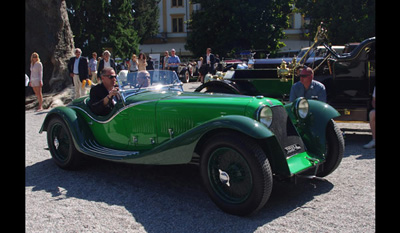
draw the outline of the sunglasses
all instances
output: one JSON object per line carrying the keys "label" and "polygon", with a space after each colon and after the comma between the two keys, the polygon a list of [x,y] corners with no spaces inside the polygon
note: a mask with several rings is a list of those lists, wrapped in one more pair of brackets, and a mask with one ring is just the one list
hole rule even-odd
{"label": "sunglasses", "polygon": [[301,78],[304,78],[311,77],[311,75],[300,75]]}
{"label": "sunglasses", "polygon": [[117,76],[107,75],[102,75],[109,78],[110,79],[117,78]]}

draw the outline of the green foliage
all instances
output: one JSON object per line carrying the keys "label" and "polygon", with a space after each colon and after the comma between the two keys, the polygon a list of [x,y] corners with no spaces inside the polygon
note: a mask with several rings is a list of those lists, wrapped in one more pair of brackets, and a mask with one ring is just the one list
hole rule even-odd
{"label": "green foliage", "polygon": [[105,33],[106,29],[102,26],[106,23],[105,17],[101,17],[106,14],[107,10],[106,1],[102,1],[88,0],[84,1],[80,0],[66,0],[69,19],[74,36],[75,47],[83,48],[83,54],[88,55],[94,51],[101,53],[103,41],[105,37]]}
{"label": "green foliage", "polygon": [[193,0],[193,3],[201,3],[201,10],[196,12],[192,15],[192,19],[189,23],[189,28],[191,31],[188,36],[185,48],[190,50],[197,56],[204,54],[207,47],[211,47],[215,53],[219,53],[223,56],[227,54],[236,51],[251,49],[266,49],[271,51],[275,51],[285,45],[279,40],[285,37],[283,30],[288,27],[288,16],[291,11],[293,0],[232,0],[228,1],[220,0]]}
{"label": "green foliage", "polygon": [[138,35],[133,26],[134,19],[132,13],[132,6],[131,1],[127,0],[112,0],[110,3],[110,8],[109,23],[111,29],[109,35],[108,47],[113,48],[113,52],[116,56],[124,58],[130,57],[132,53],[138,51],[139,39]]}
{"label": "green foliage", "polygon": [[140,44],[145,40],[150,38],[156,35],[159,31],[159,26],[158,22],[159,12],[158,3],[162,0],[134,0],[133,6],[135,11],[134,16],[135,20],[134,21],[134,27],[137,32],[140,39]]}
{"label": "green foliage", "polygon": [[100,54],[107,48],[112,48],[112,56],[124,58],[131,57],[132,53],[138,53],[139,42],[148,36],[154,36],[158,31],[158,7],[157,5],[160,0],[66,0],[70,24],[74,35],[75,47],[80,47],[83,51],[84,56],[89,56],[94,51]]}
{"label": "green foliage", "polygon": [[300,12],[311,18],[310,24],[307,29],[310,29],[311,35],[315,34],[318,25],[323,22],[328,31],[328,39],[333,44],[344,44],[350,42],[362,41],[367,38],[375,36],[375,0],[296,0],[296,6]]}

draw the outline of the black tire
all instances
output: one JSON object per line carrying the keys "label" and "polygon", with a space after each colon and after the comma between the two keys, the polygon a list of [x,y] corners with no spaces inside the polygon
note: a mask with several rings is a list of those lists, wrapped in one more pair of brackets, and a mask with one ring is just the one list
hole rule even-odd
{"label": "black tire", "polygon": [[272,173],[269,162],[264,152],[256,142],[249,137],[236,133],[220,133],[209,138],[204,145],[200,160],[200,170],[203,183],[212,201],[222,210],[230,214],[243,216],[253,214],[263,207],[269,198],[272,190]]}
{"label": "black tire", "polygon": [[72,136],[67,126],[64,121],[57,117],[50,120],[47,129],[47,141],[50,152],[52,157],[54,161],[60,168],[68,170],[75,170],[79,168],[81,164],[83,156],[75,147]]}
{"label": "black tire", "polygon": [[340,129],[335,122],[331,119],[327,126],[326,131],[326,140],[327,151],[326,160],[324,164],[324,169],[320,172],[316,173],[318,177],[323,177],[328,175],[332,173],[339,165],[340,164],[343,157],[344,149],[344,139],[342,133]]}

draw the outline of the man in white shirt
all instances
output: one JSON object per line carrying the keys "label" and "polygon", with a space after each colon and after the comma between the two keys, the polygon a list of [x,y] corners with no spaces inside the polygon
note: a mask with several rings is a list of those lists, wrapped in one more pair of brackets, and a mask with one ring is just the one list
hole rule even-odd
{"label": "man in white shirt", "polygon": [[86,57],[81,57],[82,52],[80,48],[76,48],[75,50],[75,54],[76,56],[71,58],[68,64],[68,69],[70,73],[70,75],[73,80],[73,82],[75,90],[75,98],[78,98],[85,95],[85,88],[82,88],[82,81],[89,78],[88,71],[88,62]]}

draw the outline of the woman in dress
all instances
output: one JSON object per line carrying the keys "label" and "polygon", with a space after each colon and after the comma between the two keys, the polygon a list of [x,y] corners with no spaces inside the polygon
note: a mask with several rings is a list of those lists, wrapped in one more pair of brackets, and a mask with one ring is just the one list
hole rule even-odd
{"label": "woman in dress", "polygon": [[141,71],[146,70],[147,63],[146,60],[147,59],[145,54],[144,53],[140,53],[139,55],[138,64],[138,71]]}
{"label": "woman in dress", "polygon": [[31,60],[30,69],[31,73],[30,80],[30,84],[28,84],[32,87],[35,94],[38,99],[38,103],[39,103],[37,111],[39,111],[43,110],[42,106],[43,98],[42,94],[43,78],[43,67],[39,57],[38,53],[34,52],[31,56]]}

